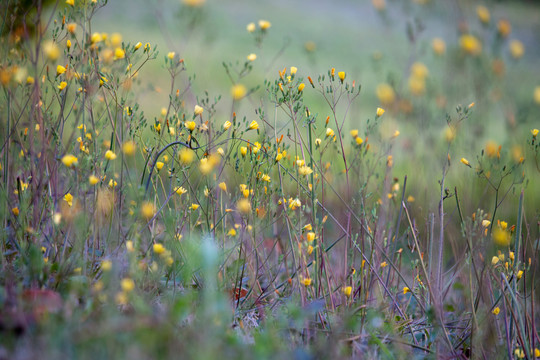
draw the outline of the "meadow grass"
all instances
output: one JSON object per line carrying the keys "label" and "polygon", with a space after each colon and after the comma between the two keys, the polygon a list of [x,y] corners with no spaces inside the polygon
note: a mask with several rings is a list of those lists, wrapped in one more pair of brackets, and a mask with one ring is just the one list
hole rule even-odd
{"label": "meadow grass", "polygon": [[540,111],[540,84],[530,75],[539,64],[534,5],[504,3],[439,3],[421,0],[324,3],[286,2],[287,14],[274,2],[184,0],[180,2],[117,2],[66,0],[40,7],[41,1],[23,9],[24,21],[9,1],[0,7],[3,16],[0,71],[1,157],[0,358],[208,358],[227,357],[250,358],[539,358],[537,273],[540,199],[537,119]]}

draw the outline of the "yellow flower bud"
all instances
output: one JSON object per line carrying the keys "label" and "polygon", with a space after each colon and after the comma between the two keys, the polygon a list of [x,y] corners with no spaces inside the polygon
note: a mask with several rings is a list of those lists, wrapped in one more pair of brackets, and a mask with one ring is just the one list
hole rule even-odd
{"label": "yellow flower bud", "polygon": [[197,105],[195,105],[194,110],[194,114],[197,116],[201,115],[204,111],[204,110],[201,106]]}

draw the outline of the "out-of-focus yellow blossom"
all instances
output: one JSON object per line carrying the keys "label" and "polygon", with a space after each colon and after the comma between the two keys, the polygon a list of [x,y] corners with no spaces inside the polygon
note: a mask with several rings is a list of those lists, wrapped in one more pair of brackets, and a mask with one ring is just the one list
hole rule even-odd
{"label": "out-of-focus yellow blossom", "polygon": [[259,20],[258,24],[261,29],[262,30],[266,30],[271,27],[271,23],[269,21],[265,20]]}
{"label": "out-of-focus yellow blossom", "polygon": [[241,147],[240,150],[241,155],[245,157],[247,154],[247,147]]}
{"label": "out-of-focus yellow blossom", "polygon": [[289,202],[289,207],[291,210],[295,210],[301,207],[301,201],[297,198],[295,199],[291,199]]}
{"label": "out-of-focus yellow blossom", "polygon": [[340,72],[338,72],[338,76],[341,82],[343,82],[346,76],[346,73],[342,71]]}
{"label": "out-of-focus yellow blossom", "polygon": [[111,160],[115,160],[117,157],[117,155],[111,150],[107,150],[104,157],[106,158],[104,159],[111,161]]}
{"label": "out-of-focus yellow blossom", "polygon": [[470,167],[471,167],[470,162],[465,158],[461,158],[460,162],[461,160],[461,164],[462,163],[467,166]]}
{"label": "out-of-focus yellow blossom", "polygon": [[189,7],[193,7],[194,8],[203,6],[205,4],[206,0],[182,0],[182,3],[187,6]]}
{"label": "out-of-focus yellow blossom", "polygon": [[352,293],[352,287],[350,286],[346,286],[342,288],[342,291],[346,297],[350,297]]}
{"label": "out-of-focus yellow blossom", "polygon": [[196,127],[196,123],[193,121],[187,121],[186,123],[185,121],[185,126],[188,130],[193,131],[194,131]]}
{"label": "out-of-focus yellow blossom", "polygon": [[494,315],[498,315],[500,313],[500,309],[499,307],[495,307],[492,311],[492,312]]}
{"label": "out-of-focus yellow blossom", "polygon": [[411,67],[411,75],[417,78],[424,79],[428,77],[429,73],[429,71],[425,64],[424,64],[420,62],[415,62]]}
{"label": "out-of-focus yellow blossom", "polygon": [[446,45],[443,39],[439,38],[434,38],[432,41],[432,48],[434,53],[439,56],[443,55],[446,51]]}
{"label": "out-of-focus yellow blossom", "polygon": [[249,200],[245,198],[241,198],[237,203],[237,208],[240,213],[244,214],[248,214],[251,210],[251,204]]}
{"label": "out-of-focus yellow blossom", "polygon": [[302,281],[302,282],[305,287],[309,287],[312,283],[312,279],[310,278],[304,278]]}
{"label": "out-of-focus yellow blossom", "polygon": [[136,150],[136,146],[135,142],[134,142],[130,140],[130,141],[125,142],[122,147],[122,149],[125,155],[129,156],[133,156],[134,155]]}
{"label": "out-of-focus yellow blossom", "polygon": [[491,263],[493,264],[491,265],[496,265],[499,261],[500,260],[498,256],[493,256],[492,259]]}
{"label": "out-of-focus yellow blossom", "polygon": [[156,163],[156,167],[158,171],[162,169],[164,165],[164,163],[159,161],[157,162]]}
{"label": "out-of-focus yellow blossom", "polygon": [[376,95],[380,102],[384,105],[388,105],[393,103],[395,99],[395,93],[393,89],[389,84],[384,83],[377,85],[376,91]]}
{"label": "out-of-focus yellow blossom", "polygon": [[314,172],[313,171],[309,166],[304,166],[306,165],[299,167],[298,172],[299,170],[299,174],[303,176],[309,175]]}
{"label": "out-of-focus yellow blossom", "polygon": [[239,100],[243,98],[247,93],[247,90],[245,86],[241,84],[235,84],[231,89],[231,94],[234,100]]}
{"label": "out-of-focus yellow blossom", "polygon": [[66,154],[61,160],[63,164],[67,167],[71,167],[78,164],[78,160],[75,156],[70,154]]}
{"label": "out-of-focus yellow blossom", "polygon": [[511,241],[511,237],[509,232],[503,229],[496,227],[493,231],[492,236],[494,243],[498,245],[499,246],[505,247],[509,245]]}
{"label": "out-of-focus yellow blossom", "polygon": [[524,46],[522,42],[518,40],[512,40],[509,45],[510,51],[511,54],[514,59],[518,59],[522,57],[525,51],[525,50]]}
{"label": "out-of-focus yellow blossom", "polygon": [[487,24],[490,22],[490,13],[488,9],[484,6],[480,5],[476,7],[476,12],[479,19],[482,23]]}
{"label": "out-of-focus yellow blossom", "polygon": [[326,131],[326,137],[333,137],[335,133],[334,133],[333,129],[329,128],[327,128]]}
{"label": "out-of-focus yellow blossom", "polygon": [[255,31],[256,30],[256,26],[255,23],[252,22],[250,23],[246,26],[246,30],[251,33]]}
{"label": "out-of-focus yellow blossom", "polygon": [[156,210],[154,204],[150,202],[144,202],[141,207],[141,215],[144,219],[149,220],[154,216]]}
{"label": "out-of-focus yellow blossom", "polygon": [[125,52],[122,48],[118,47],[117,47],[114,52],[114,58],[117,59],[123,59],[125,56]]}
{"label": "out-of-focus yellow blossom", "polygon": [[135,286],[135,284],[133,280],[129,278],[125,278],[121,280],[121,287],[124,292],[128,293],[134,290]]}
{"label": "out-of-focus yellow blossom", "polygon": [[193,150],[186,148],[184,148],[180,150],[179,155],[179,160],[181,164],[186,165],[190,164],[193,160],[195,156],[195,154]]}
{"label": "out-of-focus yellow blossom", "polygon": [[373,6],[377,11],[381,11],[385,10],[386,6],[386,1],[384,0],[372,0],[372,4]]}
{"label": "out-of-focus yellow blossom", "polygon": [[90,175],[89,177],[89,181],[90,185],[95,185],[99,182],[99,178],[98,177],[94,175]]}
{"label": "out-of-focus yellow blossom", "polygon": [[385,112],[385,110],[383,108],[379,107],[377,107],[376,112],[377,117],[381,117]]}
{"label": "out-of-focus yellow blossom", "polygon": [[66,26],[67,29],[69,33],[73,34],[75,33],[77,28],[77,24],[75,23],[68,23]]}
{"label": "out-of-focus yellow blossom", "polygon": [[532,128],[531,133],[534,138],[536,138],[539,132],[539,129],[533,129]]}
{"label": "out-of-focus yellow blossom", "polygon": [[65,89],[67,85],[67,82],[63,81],[58,85],[58,89],[61,91]]}
{"label": "out-of-focus yellow blossom", "polygon": [[43,48],[44,53],[48,59],[48,60],[52,61],[56,61],[59,58],[60,54],[60,50],[56,43],[52,41],[48,41],[44,43]]}
{"label": "out-of-focus yellow blossom", "polygon": [[166,250],[164,246],[160,243],[155,243],[153,246],[153,252],[159,255],[165,252]]}
{"label": "out-of-focus yellow blossom", "polygon": [[499,33],[503,38],[508,36],[511,32],[512,28],[510,23],[509,21],[505,19],[500,19],[497,25],[497,28]]}
{"label": "out-of-focus yellow blossom", "polygon": [[460,37],[459,44],[460,42],[460,47],[468,54],[473,55],[475,56],[480,54],[482,50],[482,45],[480,41],[474,36],[470,34],[465,34]]}

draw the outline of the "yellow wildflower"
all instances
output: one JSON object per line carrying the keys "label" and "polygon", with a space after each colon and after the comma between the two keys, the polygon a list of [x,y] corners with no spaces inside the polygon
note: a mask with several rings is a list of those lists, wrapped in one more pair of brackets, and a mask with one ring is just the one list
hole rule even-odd
{"label": "yellow wildflower", "polygon": [[404,288],[403,286],[403,293],[404,295],[411,291],[409,287],[405,286]]}
{"label": "yellow wildflower", "polygon": [[141,214],[144,219],[149,220],[154,216],[156,210],[154,205],[150,202],[144,202],[141,207]]}
{"label": "yellow wildflower", "polygon": [[181,164],[186,165],[190,164],[193,160],[195,156],[195,152],[193,150],[186,148],[182,148],[179,153],[179,160]]}
{"label": "yellow wildflower", "polygon": [[258,129],[259,125],[258,125],[257,121],[253,120],[250,124],[249,126],[249,130],[254,130]]}
{"label": "yellow wildflower", "polygon": [[443,39],[439,38],[434,38],[432,41],[432,48],[435,54],[440,56],[444,54],[446,50],[446,45]]}
{"label": "yellow wildflower", "polygon": [[511,25],[508,20],[504,19],[503,19],[498,22],[497,26],[499,34],[503,37],[507,37],[510,34],[511,30]]}
{"label": "yellow wildflower", "polygon": [[376,112],[377,117],[381,117],[385,112],[385,110],[383,108],[379,107],[377,107]]}
{"label": "yellow wildflower", "polygon": [[121,287],[124,292],[127,293],[131,292],[135,288],[135,284],[133,280],[129,278],[125,278],[121,280]]}
{"label": "yellow wildflower", "polygon": [[394,102],[395,98],[395,94],[394,89],[388,84],[385,83],[378,85],[376,89],[376,95],[380,102],[385,105],[388,105]]}
{"label": "yellow wildflower", "polygon": [[188,130],[193,131],[196,127],[196,123],[193,121],[187,121],[186,123],[185,121],[185,126]]}
{"label": "yellow wildflower", "polygon": [[246,30],[251,33],[255,31],[256,30],[256,26],[255,23],[252,22],[250,23],[246,26]]}
{"label": "yellow wildflower", "polygon": [[266,30],[271,27],[271,23],[269,21],[265,20],[259,20],[258,24],[261,29],[262,30]]}
{"label": "yellow wildflower", "polygon": [[94,175],[90,175],[89,177],[89,181],[90,185],[95,185],[99,182],[99,178],[98,177]]}
{"label": "yellow wildflower", "polygon": [[479,19],[482,23],[486,24],[490,22],[490,13],[488,9],[484,6],[480,5],[476,7],[476,12]]}
{"label": "yellow wildflower", "polygon": [[492,312],[494,315],[498,315],[500,313],[500,309],[499,307],[495,307],[492,311]]}
{"label": "yellow wildflower", "polygon": [[64,66],[60,65],[58,65],[57,68],[56,72],[57,76],[58,76],[66,72],[66,68]]}
{"label": "yellow wildflower", "polygon": [[512,40],[509,45],[510,51],[511,54],[514,59],[518,59],[522,57],[525,51],[525,50],[524,46],[522,42],[518,40]]}
{"label": "yellow wildflower", "polygon": [[218,185],[221,190],[225,192],[227,192],[227,186],[225,182],[220,182],[222,183],[218,183],[220,184]]}
{"label": "yellow wildflower", "polygon": [[248,61],[255,61],[257,57],[257,55],[253,53],[252,53],[248,55],[247,58]]}
{"label": "yellow wildflower", "polygon": [[63,199],[66,203],[67,201],[67,204],[71,207],[73,203],[73,198],[72,194],[68,193],[63,197]]}
{"label": "yellow wildflower", "polygon": [[201,106],[197,105],[195,105],[194,110],[194,114],[197,116],[201,115],[204,111],[204,110]]}
{"label": "yellow wildflower", "polygon": [[128,141],[123,144],[122,149],[125,155],[130,156],[134,155],[136,150],[136,144],[132,141]]}
{"label": "yellow wildflower", "polygon": [[460,42],[460,47],[467,53],[471,55],[478,55],[481,53],[482,49],[482,45],[478,39],[474,36],[470,34],[465,34],[460,37],[459,44]]}
{"label": "yellow wildflower", "polygon": [[251,204],[249,200],[245,198],[241,198],[237,203],[237,208],[240,213],[247,214],[251,211]]}
{"label": "yellow wildflower", "polygon": [[109,150],[107,150],[104,157],[106,158],[104,159],[111,161],[109,160],[114,160],[118,157],[117,156],[113,151]]}
{"label": "yellow wildflower", "polygon": [[239,100],[243,98],[246,95],[247,91],[246,87],[244,85],[240,84],[235,84],[231,89],[231,94],[234,100]]}
{"label": "yellow wildflower", "polygon": [[352,293],[352,287],[350,286],[346,286],[342,288],[342,291],[346,297],[350,297]]}
{"label": "yellow wildflower", "polygon": [[165,247],[161,244],[159,243],[155,243],[153,246],[153,252],[159,255],[164,253],[166,251]]}
{"label": "yellow wildflower", "polygon": [[63,164],[67,167],[71,167],[78,164],[78,160],[75,156],[70,154],[66,154],[61,160]]}
{"label": "yellow wildflower", "polygon": [[125,56],[125,52],[122,48],[118,47],[117,47],[114,52],[114,55],[115,59],[123,59]]}

